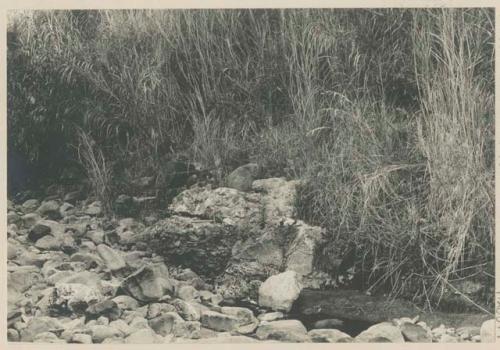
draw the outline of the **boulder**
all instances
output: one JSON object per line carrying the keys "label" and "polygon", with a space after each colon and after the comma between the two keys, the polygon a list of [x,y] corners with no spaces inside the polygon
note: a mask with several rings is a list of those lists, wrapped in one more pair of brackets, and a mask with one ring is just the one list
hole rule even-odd
{"label": "boulder", "polygon": [[41,250],[59,250],[60,246],[62,242],[60,239],[55,237],[51,235],[45,235],[36,241],[35,246],[36,247]]}
{"label": "boulder", "polygon": [[80,333],[74,333],[72,337],[70,343],[83,344],[92,344],[92,336],[88,334]]}
{"label": "boulder", "polygon": [[239,167],[233,171],[227,176],[226,181],[226,186],[240,191],[246,192],[252,190],[252,184],[255,179],[258,175],[259,171],[259,166],[254,163],[250,163]]}
{"label": "boulder", "polygon": [[90,330],[92,338],[93,343],[101,343],[106,339],[110,338],[121,337],[122,333],[118,330],[108,325],[92,325],[94,326],[90,326]]}
{"label": "boulder", "polygon": [[212,277],[220,274],[224,269],[231,256],[231,250],[235,242],[240,239],[243,233],[234,227],[216,223],[209,220],[193,220],[193,218],[189,218],[174,216],[167,219],[159,221],[157,224],[144,230],[136,240],[146,242],[147,246],[173,264],[185,266],[190,268],[198,274]]}
{"label": "boulder", "polygon": [[495,328],[496,324],[495,319],[492,319],[485,321],[481,326],[480,332],[481,342],[486,343],[495,342]]}
{"label": "boulder", "polygon": [[127,265],[124,259],[120,253],[112,248],[104,244],[99,244],[97,247],[97,252],[103,261],[105,265],[109,270],[113,271],[117,271],[125,268]]}
{"label": "boulder", "polygon": [[353,342],[353,338],[349,335],[336,329],[314,329],[310,331],[309,330],[308,335],[312,342],[317,343],[328,343],[349,342]]}
{"label": "boulder", "polygon": [[260,195],[241,192],[235,189],[224,187],[213,189],[209,186],[203,187],[195,187],[184,191],[174,198],[169,208],[173,212],[178,215],[188,215],[211,220],[215,219],[221,222],[225,219],[229,219],[234,223],[238,225],[251,224],[259,224],[262,220]]}
{"label": "boulder", "polygon": [[297,180],[288,181],[284,178],[269,178],[267,179],[257,180],[252,183],[252,190],[262,193],[262,203],[264,210],[265,224],[278,224],[286,219],[295,217],[295,201],[298,185],[301,183]]}
{"label": "boulder", "polygon": [[27,214],[36,211],[40,204],[39,200],[35,199],[27,199],[21,206],[21,210],[25,213]]}
{"label": "boulder", "polygon": [[278,321],[275,321],[263,323],[259,326],[256,332],[257,338],[263,340],[277,340],[285,342],[304,342],[308,341],[307,330],[301,322],[297,320],[282,320]]}
{"label": "boulder", "polygon": [[173,294],[174,288],[173,280],[169,279],[168,271],[164,264],[155,264],[150,266],[144,266],[126,278],[122,283],[121,287],[131,296],[140,301],[146,302],[157,301],[165,295],[166,293]]}
{"label": "boulder", "polygon": [[237,317],[232,316],[213,311],[204,311],[201,315],[201,322],[202,326],[219,332],[232,331],[237,329],[240,321]]}
{"label": "boulder", "polygon": [[63,313],[69,311],[76,313],[84,313],[90,304],[98,302],[102,299],[102,295],[96,290],[84,284],[72,283],[58,283],[54,288],[49,303],[49,308],[53,309],[56,312],[61,312]]}
{"label": "boulder", "polygon": [[59,211],[60,216],[63,218],[73,215],[75,215],[76,211],[76,209],[72,204],[65,202],[60,206]]}
{"label": "boulder", "polygon": [[279,312],[276,312],[264,313],[257,316],[258,320],[263,321],[269,322],[272,321],[279,320],[284,318],[284,314],[283,313],[278,311]]}
{"label": "boulder", "polygon": [[193,305],[192,304],[180,299],[173,300],[170,304],[174,306],[176,311],[184,320],[189,321],[196,321],[200,320],[200,313],[197,308]]}
{"label": "boulder", "polygon": [[174,329],[177,324],[186,322],[175,312],[167,312],[167,313],[152,319],[149,322],[150,327],[157,333],[164,336],[174,333]]}
{"label": "boulder", "polygon": [[285,255],[287,258],[285,265],[287,270],[295,271],[298,275],[303,276],[311,274],[314,270],[315,255],[316,247],[323,242],[323,229],[320,227],[308,225],[299,220],[295,222],[294,227],[296,231],[295,237],[288,247]]}
{"label": "boulder", "polygon": [[21,218],[22,223],[25,228],[30,228],[34,225],[41,220],[41,218],[39,214],[33,213],[30,213],[23,215]]}
{"label": "boulder", "polygon": [[432,343],[432,333],[428,331],[419,325],[414,324],[409,322],[405,322],[399,326],[402,334],[405,340],[409,342],[424,343]]}
{"label": "boulder", "polygon": [[398,327],[389,322],[383,322],[372,326],[367,329],[359,334],[355,339],[356,342],[376,342],[380,341],[380,338],[386,338],[389,342],[398,343],[404,343],[404,339],[402,334]]}
{"label": "boulder", "polygon": [[63,340],[58,338],[57,335],[51,332],[43,332],[36,335],[33,340],[34,343],[67,343]]}
{"label": "boulder", "polygon": [[291,310],[293,302],[298,298],[302,288],[296,272],[292,271],[288,271],[283,273],[269,277],[259,288],[259,305],[270,308],[277,311],[283,311],[288,312]]}
{"label": "boulder", "polygon": [[87,316],[92,319],[98,318],[103,316],[112,321],[117,320],[120,316],[122,312],[118,305],[113,301],[108,299],[94,303],[87,308],[86,311]]}
{"label": "boulder", "polygon": [[36,223],[30,230],[27,238],[34,242],[38,241],[41,238],[51,233],[51,227],[43,222]]}
{"label": "boulder", "polygon": [[45,217],[51,220],[58,220],[62,217],[61,216],[59,209],[60,209],[60,205],[57,201],[53,200],[48,200],[50,201],[45,201],[38,207],[37,212],[39,214],[43,217]]}
{"label": "boulder", "polygon": [[65,329],[62,324],[58,319],[50,317],[43,316],[41,317],[32,318],[30,321],[28,321],[25,328],[21,330],[21,341],[26,342],[32,342],[38,334],[46,332],[59,332]]}
{"label": "boulder", "polygon": [[136,331],[131,334],[125,338],[125,343],[130,344],[157,344],[164,343],[164,339],[159,335],[155,333],[152,329],[145,328]]}
{"label": "boulder", "polygon": [[138,308],[139,304],[137,300],[127,295],[120,295],[113,298],[112,301],[114,301],[121,310],[134,310]]}
{"label": "boulder", "polygon": [[220,310],[223,314],[231,316],[236,317],[240,326],[251,324],[256,322],[257,320],[254,316],[253,312],[249,309],[241,307],[229,307],[225,306],[220,308]]}

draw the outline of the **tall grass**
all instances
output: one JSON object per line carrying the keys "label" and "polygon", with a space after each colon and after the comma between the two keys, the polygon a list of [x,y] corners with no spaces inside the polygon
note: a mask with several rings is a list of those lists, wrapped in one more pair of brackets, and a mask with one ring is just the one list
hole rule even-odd
{"label": "tall grass", "polygon": [[95,190],[109,202],[119,189],[116,178],[127,180],[160,172],[166,159],[187,158],[210,170],[219,181],[239,164],[257,160],[268,175],[301,178],[304,184],[297,202],[302,218],[327,228],[331,240],[323,250],[319,268],[332,269],[331,259],[338,257],[344,247],[354,243],[358,248],[358,265],[363,269],[363,288],[413,297],[430,305],[438,304],[444,290],[463,278],[492,286],[493,264],[493,32],[493,11],[484,9],[403,10],[389,9],[345,10],[306,9],[300,10],[214,10],[34,11],[9,22],[9,145],[39,161],[50,152],[50,139],[60,145],[80,144],[82,159]]}

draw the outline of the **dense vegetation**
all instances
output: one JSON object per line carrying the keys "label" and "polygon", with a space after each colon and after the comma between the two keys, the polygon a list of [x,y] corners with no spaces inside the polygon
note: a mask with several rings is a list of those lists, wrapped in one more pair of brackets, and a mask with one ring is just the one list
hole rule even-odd
{"label": "dense vegetation", "polygon": [[[494,12],[488,9],[382,10],[336,10],[57,11],[16,13],[9,21],[8,58],[8,95],[9,151],[25,158],[53,180],[73,161],[81,163],[96,195],[104,202],[110,202],[132,178],[161,173],[166,159],[188,159],[211,171],[219,182],[234,168],[251,160],[262,164],[268,175],[305,179],[297,204],[303,218],[327,228],[333,245],[355,243],[364,267],[366,288],[388,287],[392,295],[409,295],[434,305],[446,288],[453,288],[453,282],[465,279],[494,286],[494,146]],[[479,308],[492,306],[492,293],[477,302]]]}

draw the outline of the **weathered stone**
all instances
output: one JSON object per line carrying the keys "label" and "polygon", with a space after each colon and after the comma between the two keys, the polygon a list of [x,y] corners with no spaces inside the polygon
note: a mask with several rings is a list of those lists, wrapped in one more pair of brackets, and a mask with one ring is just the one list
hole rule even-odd
{"label": "weathered stone", "polygon": [[201,323],[204,327],[218,331],[232,331],[237,329],[239,325],[239,321],[238,318],[213,311],[204,311],[201,315]]}
{"label": "weathered stone", "polygon": [[135,329],[131,327],[124,321],[120,319],[116,320],[115,320],[109,323],[109,326],[121,332],[123,336],[127,336],[129,335],[135,331]]}
{"label": "weathered stone", "polygon": [[140,329],[146,328],[150,328],[148,321],[143,317],[139,316],[135,316],[130,322],[129,325],[134,331]]}
{"label": "weathered stone", "polygon": [[43,222],[39,222],[33,226],[29,232],[28,237],[31,241],[35,242],[39,240],[41,238],[51,233],[51,227]]}
{"label": "weathered stone", "polygon": [[201,326],[200,322],[196,321],[187,321],[185,322],[179,322],[174,324],[173,333],[174,336],[189,339],[197,339],[201,338]]}
{"label": "weathered stone", "polygon": [[51,235],[45,235],[36,241],[35,245],[38,249],[45,250],[59,250],[61,244],[61,240]]}
{"label": "weathered stone", "polygon": [[117,305],[120,309],[125,310],[134,310],[138,308],[139,304],[137,300],[127,295],[119,295],[121,296],[117,296],[112,299]]}
{"label": "weathered stone", "polygon": [[70,311],[77,313],[81,313],[85,312],[90,304],[100,301],[102,297],[98,290],[96,290],[86,285],[75,283],[59,283],[54,287],[49,307],[50,307],[61,312]]}
{"label": "weathered stone", "polygon": [[190,268],[197,273],[206,276],[215,276],[221,273],[224,269],[231,256],[231,250],[235,242],[241,238],[242,232],[236,228],[216,223],[211,220],[197,220],[195,221],[191,218],[174,216],[165,220],[161,220],[155,225],[146,229],[141,235],[141,241],[147,242],[147,246],[151,247],[154,251],[175,265],[182,265]]}
{"label": "weathered stone", "polygon": [[257,320],[254,316],[252,311],[249,309],[241,307],[230,307],[224,306],[226,307],[221,307],[221,313],[231,316],[236,317],[240,326],[247,325],[253,323]]}
{"label": "weathered stone", "polygon": [[282,319],[284,318],[284,314],[281,312],[269,312],[271,313],[267,313],[261,314],[257,316],[258,320],[262,321],[266,321],[268,322],[277,320]]}
{"label": "weathered stone", "polygon": [[129,294],[139,301],[149,302],[158,300],[167,293],[172,294],[174,289],[174,284],[168,277],[168,271],[163,264],[156,264],[151,266],[145,266],[135,272],[126,278],[122,283],[122,288]]}
{"label": "weathered stone", "polygon": [[257,180],[253,182],[252,189],[263,194],[262,202],[265,209],[265,220],[266,224],[278,224],[287,218],[291,218],[295,217],[295,202],[297,187],[300,183],[298,180],[288,181],[283,178],[269,178],[267,179]]}
{"label": "weathered stone", "polygon": [[127,266],[125,261],[121,254],[117,251],[104,244],[99,244],[97,247],[97,251],[104,263],[111,271],[117,271],[123,269]]}
{"label": "weathered stone", "polygon": [[289,312],[291,309],[293,303],[299,296],[302,287],[298,279],[296,272],[292,271],[288,271],[277,275],[269,277],[259,288],[259,305],[272,308],[274,310],[279,310]]}
{"label": "weathered stone", "polygon": [[105,339],[110,338],[118,337],[122,336],[121,332],[118,330],[108,325],[92,325],[94,326],[90,326],[91,336],[92,334],[92,339],[94,343],[102,343]]}
{"label": "weathered stone", "polygon": [[400,327],[401,332],[406,340],[410,342],[424,343],[428,343],[432,342],[432,333],[427,331],[422,327],[413,323],[405,322]]}
{"label": "weathered stone", "polygon": [[53,331],[55,332],[62,331],[64,328],[62,324],[55,318],[42,316],[43,317],[38,317],[34,318],[27,322],[26,327],[21,332],[21,341],[26,342],[32,342],[37,334]]}
{"label": "weathered stone", "polygon": [[288,342],[304,342],[308,340],[307,334],[307,330],[301,322],[297,320],[281,320],[272,322],[262,323],[258,328],[256,334],[257,337],[262,340],[276,340]]}
{"label": "weathered stone", "polygon": [[61,218],[61,216],[59,210],[60,206],[58,202],[54,200],[50,200],[44,202],[38,207],[37,212],[39,214],[43,217],[45,217],[51,220],[57,220]]}
{"label": "weathered stone", "polygon": [[150,320],[149,323],[150,327],[157,333],[163,336],[173,333],[174,328],[176,324],[185,322],[177,313],[173,312],[169,312]]}
{"label": "weathered stone", "polygon": [[352,337],[347,334],[336,329],[314,329],[310,331],[309,330],[308,334],[312,342],[317,343],[328,343],[347,342],[351,342],[353,341]]}
{"label": "weathered stone", "polygon": [[36,335],[33,340],[34,343],[65,343],[65,341],[61,339],[58,338],[57,335],[51,332],[43,332]]}
{"label": "weathered stone", "polygon": [[24,213],[31,213],[35,211],[40,206],[40,202],[36,199],[28,199],[22,204],[21,209]]}
{"label": "weathered stone", "polygon": [[317,245],[321,243],[323,239],[323,229],[315,226],[310,226],[301,221],[297,221],[294,225],[296,232],[295,238],[291,243],[285,255],[287,256],[286,267],[287,270],[295,271],[298,275],[303,276],[308,275],[314,271],[315,252]]}
{"label": "weathered stone", "polygon": [[105,300],[98,302],[94,303],[87,308],[86,311],[87,315],[93,318],[98,318],[96,317],[104,316],[112,321],[117,320],[121,314],[121,310],[118,306],[114,301],[107,299],[109,300]]}
{"label": "weathered stone", "polygon": [[70,342],[72,343],[83,344],[92,344],[92,336],[88,334],[79,333],[75,333],[72,337]]}
{"label": "weathered stone", "polygon": [[196,300],[199,296],[199,294],[197,290],[193,287],[189,285],[181,285],[176,291],[176,296],[183,300],[188,301]]}
{"label": "weathered stone", "polygon": [[484,322],[483,323],[480,330],[481,342],[486,343],[495,342],[495,328],[496,322],[495,324],[495,319],[491,319]]}
{"label": "weathered stone", "polygon": [[226,218],[237,224],[259,224],[262,220],[260,198],[259,194],[251,194],[242,192],[235,189],[224,187],[212,189],[208,186],[206,187],[195,187],[184,191],[175,198],[169,208],[170,210],[179,215],[189,215],[207,219],[212,219],[216,218],[222,222]]}
{"label": "weathered stone", "polygon": [[146,318],[149,319],[155,318],[161,315],[162,314],[170,312],[176,312],[176,307],[173,305],[166,303],[149,303]]}
{"label": "weathered stone", "polygon": [[200,312],[191,304],[185,301],[180,299],[177,299],[171,302],[171,303],[175,308],[177,312],[184,320],[189,321],[198,321],[200,318]]}
{"label": "weathered stone", "polygon": [[63,218],[73,215],[76,213],[76,209],[75,208],[72,204],[65,202],[60,206],[59,211],[60,216]]}
{"label": "weathered stone", "polygon": [[375,339],[380,337],[385,338],[394,343],[404,343],[404,339],[399,328],[388,322],[384,322],[372,326],[366,330],[361,333],[355,338],[356,342],[371,342]]}
{"label": "weathered stone", "polygon": [[98,216],[102,215],[103,210],[102,212],[101,203],[98,201],[96,201],[92,203],[84,210],[85,214],[92,216]]}
{"label": "weathered stone", "polygon": [[99,291],[102,289],[101,278],[97,273],[89,271],[83,271],[79,272],[76,272],[72,275],[68,277],[61,280],[60,283],[79,283]]}
{"label": "weathered stone", "polygon": [[16,213],[12,211],[9,211],[7,215],[7,223],[8,225],[13,224],[19,225],[22,221],[21,217]]}
{"label": "weathered stone", "polygon": [[17,330],[12,328],[8,328],[7,333],[7,340],[10,342],[17,342],[21,339],[20,338],[19,334]]}
{"label": "weathered stone", "polygon": [[21,219],[25,228],[30,228],[34,225],[41,220],[41,218],[39,214],[33,213],[29,213],[22,216]]}
{"label": "weathered stone", "polygon": [[233,171],[227,176],[226,181],[226,186],[229,188],[237,189],[237,190],[246,192],[252,190],[252,184],[259,172],[259,165],[254,163],[250,163],[239,167]]}
{"label": "weathered stone", "polygon": [[164,339],[160,336],[150,329],[145,328],[136,331],[128,336],[129,337],[125,338],[125,343],[132,344],[152,344],[152,343],[156,344],[163,343]]}
{"label": "weathered stone", "polygon": [[341,320],[337,319],[323,319],[325,320],[320,320],[315,322],[313,326],[314,329],[326,329],[339,328],[343,326],[344,324],[345,323]]}

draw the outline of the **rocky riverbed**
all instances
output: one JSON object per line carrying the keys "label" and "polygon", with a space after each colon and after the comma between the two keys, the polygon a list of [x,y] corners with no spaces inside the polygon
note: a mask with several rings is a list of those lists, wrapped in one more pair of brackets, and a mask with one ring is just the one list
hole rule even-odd
{"label": "rocky riverbed", "polygon": [[[248,182],[237,178],[234,186],[214,188],[210,186],[193,186],[176,197],[162,218],[154,214],[137,218],[105,218],[100,203],[77,191],[14,203],[8,202],[8,341],[52,343],[163,343],[322,342],[490,342],[494,336],[494,321],[487,316],[471,316],[459,325],[420,314],[416,308],[397,309],[409,314],[380,313],[382,318],[365,317],[362,313],[345,309],[342,314],[325,312],[329,306],[307,299],[308,291],[321,289],[328,277],[314,270],[314,247],[322,242],[322,230],[295,219],[293,201],[297,182],[276,178]],[[123,195],[119,201],[126,206],[140,206],[143,200]],[[385,308],[385,303],[366,296],[363,302]],[[331,294],[338,302],[339,295]]]}

